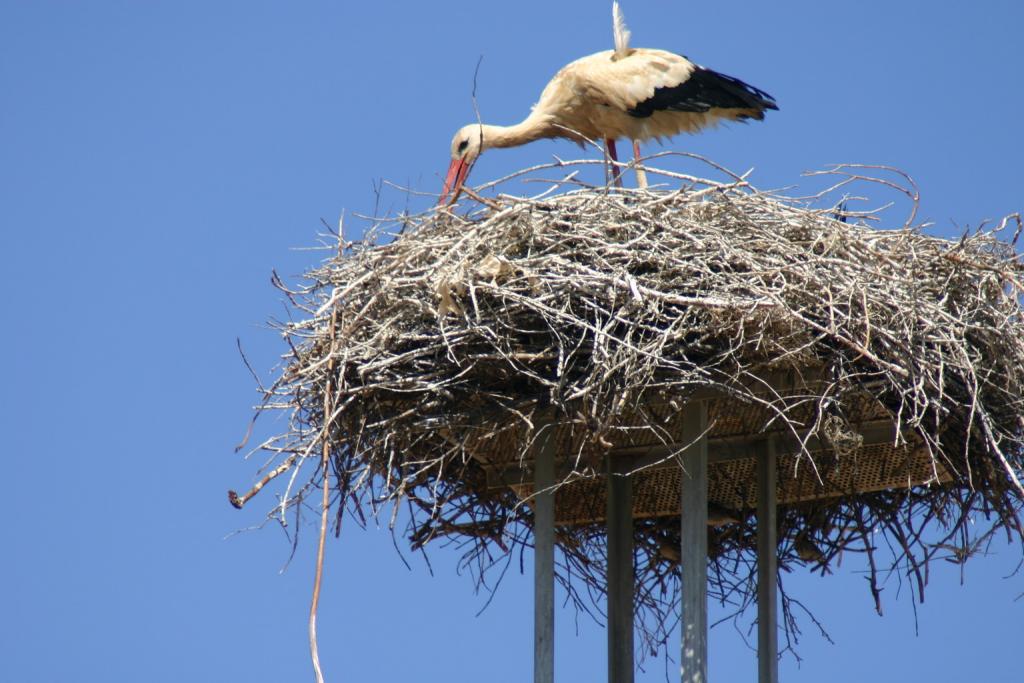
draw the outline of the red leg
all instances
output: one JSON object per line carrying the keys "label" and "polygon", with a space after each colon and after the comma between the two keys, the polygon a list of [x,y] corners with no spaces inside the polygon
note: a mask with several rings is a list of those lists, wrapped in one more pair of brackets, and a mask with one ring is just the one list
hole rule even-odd
{"label": "red leg", "polygon": [[647,188],[647,180],[645,171],[640,166],[640,161],[641,157],[640,148],[638,141],[634,140],[633,143],[634,161],[638,184],[639,187],[643,188]]}
{"label": "red leg", "polygon": [[619,168],[616,164],[618,161],[615,144],[615,140],[607,137],[605,141],[608,155],[612,162],[617,162],[612,164],[612,177],[613,181],[617,187],[622,187]]}

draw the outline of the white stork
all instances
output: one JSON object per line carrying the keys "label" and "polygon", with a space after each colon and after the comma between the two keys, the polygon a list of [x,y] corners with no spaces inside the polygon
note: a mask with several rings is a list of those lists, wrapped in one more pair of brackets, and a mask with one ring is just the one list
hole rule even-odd
{"label": "white stork", "polygon": [[[465,126],[456,133],[451,144],[451,160],[439,203],[443,203],[450,192],[455,202],[473,164],[481,152],[492,147],[513,147],[544,138],[566,138],[582,144],[604,139],[609,158],[617,162],[615,139],[626,138],[633,142],[634,156],[639,157],[639,142],[671,136],[681,132],[693,133],[724,120],[763,119],[766,110],[779,108],[769,94],[742,81],[695,64],[684,57],[665,50],[629,47],[630,36],[617,2],[612,4],[615,48],[581,58],[563,67],[547,85],[527,119],[510,127],[475,123]],[[618,183],[618,170],[612,172]]]}

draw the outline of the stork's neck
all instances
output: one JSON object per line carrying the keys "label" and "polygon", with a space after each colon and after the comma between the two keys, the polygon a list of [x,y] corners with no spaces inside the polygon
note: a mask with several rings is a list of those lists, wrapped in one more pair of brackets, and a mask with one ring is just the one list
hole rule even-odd
{"label": "stork's neck", "polygon": [[512,147],[522,145],[543,138],[556,136],[558,132],[551,119],[548,115],[535,111],[520,123],[509,126],[484,125],[484,137],[488,147]]}

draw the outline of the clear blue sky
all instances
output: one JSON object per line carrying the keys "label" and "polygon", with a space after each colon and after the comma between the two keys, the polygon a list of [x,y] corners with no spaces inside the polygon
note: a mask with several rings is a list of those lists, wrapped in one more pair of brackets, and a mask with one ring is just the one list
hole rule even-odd
{"label": "clear blue sky", "polygon": [[[233,455],[257,396],[234,346],[238,336],[258,370],[268,372],[283,346],[262,321],[283,314],[280,296],[268,284],[272,268],[293,279],[320,256],[293,248],[315,244],[320,219],[374,210],[373,185],[382,178],[432,192],[439,188],[453,130],[474,118],[469,95],[474,65],[484,55],[477,93],[484,120],[507,124],[523,117],[549,77],[566,61],[611,46],[610,2],[57,2],[1,0],[0,5],[0,248],[5,320],[0,346],[5,363],[2,487],[5,522],[0,529],[0,681],[310,681],[305,629],[315,533],[305,526],[298,554],[285,573],[289,544],[276,527],[224,539],[231,531],[258,522],[269,496],[240,513],[227,506],[225,490],[250,484],[256,466]],[[922,186],[922,215],[940,235],[1024,208],[1022,5],[1016,2],[697,2],[623,0],[635,45],[673,49],[771,92],[782,107],[765,122],[677,140],[669,147],[703,153],[771,188],[800,183],[799,172],[837,162],[893,164],[907,170]],[[329,546],[320,631],[328,680],[525,681],[531,676],[529,581],[512,572],[487,612],[448,550],[433,550],[434,576],[414,557],[406,570],[385,531],[349,529]],[[995,555],[968,564],[963,587],[955,566],[936,566],[916,636],[909,592],[890,580],[884,593],[887,615],[877,618],[855,560],[831,577],[787,576],[791,592],[813,607],[838,644],[824,642],[805,619],[800,668],[788,657],[782,667],[785,681],[1018,681],[1024,579],[1002,580],[1015,566],[1021,549],[997,546]],[[604,632],[584,617],[559,611],[558,672],[562,681],[603,680]],[[754,680],[754,656],[728,624],[712,631],[711,681]],[[472,177],[479,182],[525,164],[580,154],[566,142],[546,142],[485,155]],[[664,681],[663,662],[653,660],[640,681]],[[385,192],[383,208],[405,206],[403,194]]]}

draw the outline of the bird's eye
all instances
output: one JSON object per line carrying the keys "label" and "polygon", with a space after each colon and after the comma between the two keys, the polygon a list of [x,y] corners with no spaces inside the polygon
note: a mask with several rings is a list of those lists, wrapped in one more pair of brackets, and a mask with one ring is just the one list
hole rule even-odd
{"label": "bird's eye", "polygon": [[461,153],[465,151],[469,144],[468,139],[460,142],[458,148],[457,148],[459,153]]}

